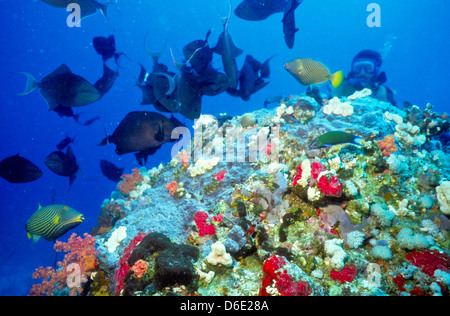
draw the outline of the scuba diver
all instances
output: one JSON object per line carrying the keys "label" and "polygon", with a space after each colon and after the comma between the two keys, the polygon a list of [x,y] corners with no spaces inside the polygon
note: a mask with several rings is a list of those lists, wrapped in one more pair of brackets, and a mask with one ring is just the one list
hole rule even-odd
{"label": "scuba diver", "polygon": [[380,73],[380,69],[382,62],[382,58],[380,54],[371,50],[362,50],[353,58],[351,70],[340,86],[332,91],[332,95],[339,97],[352,95],[354,92],[359,91],[365,88],[368,88],[372,90],[372,97],[373,97],[381,101],[389,102],[395,106],[396,106],[394,98],[395,92],[383,84],[387,81],[385,72]]}

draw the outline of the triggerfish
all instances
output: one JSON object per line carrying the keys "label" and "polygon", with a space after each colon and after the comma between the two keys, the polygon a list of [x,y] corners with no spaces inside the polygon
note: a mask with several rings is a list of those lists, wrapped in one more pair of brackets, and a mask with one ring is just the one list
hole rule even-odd
{"label": "triggerfish", "polygon": [[108,1],[101,3],[95,0],[41,0],[44,2],[54,7],[59,8],[67,8],[69,4],[74,3],[79,4],[81,12],[80,13],[82,19],[85,17],[95,14],[98,9],[106,18],[107,6],[113,2]]}
{"label": "triggerfish", "polygon": [[39,82],[29,73],[21,72],[21,73],[28,77],[26,90],[18,95],[20,96],[29,94],[36,89],[40,89],[41,94],[47,102],[49,111],[53,110],[59,106],[72,107],[84,106],[92,103],[98,100],[102,96],[101,92],[84,78],[72,73],[71,70],[65,65],[63,64],[50,74],[45,77]]}
{"label": "triggerfish", "polygon": [[334,88],[337,88],[342,82],[344,77],[343,75],[343,71],[339,71],[333,74],[331,74],[327,67],[321,63],[312,59],[306,58],[299,58],[286,63],[285,63],[284,67],[289,73],[303,85],[319,84],[330,80]]}
{"label": "triggerfish", "polygon": [[33,242],[37,242],[41,237],[49,241],[53,241],[60,237],[70,230],[81,224],[84,220],[84,215],[66,205],[51,205],[43,207],[40,204],[38,209],[30,218],[26,223],[25,228],[26,228],[28,239],[33,238]]}
{"label": "triggerfish", "polygon": [[309,148],[310,150],[320,148],[331,147],[335,145],[347,143],[356,144],[354,145],[363,146],[357,141],[364,139],[345,132],[337,131],[328,132],[319,136],[310,143]]}
{"label": "triggerfish", "polygon": [[6,158],[0,161],[0,176],[6,180],[11,183],[25,183],[34,181],[40,178],[43,174],[39,167],[27,159],[22,157],[17,154],[17,155]]}

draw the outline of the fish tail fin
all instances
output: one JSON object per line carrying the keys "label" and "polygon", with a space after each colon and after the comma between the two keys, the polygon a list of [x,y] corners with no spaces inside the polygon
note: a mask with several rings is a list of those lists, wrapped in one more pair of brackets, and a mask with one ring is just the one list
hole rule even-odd
{"label": "fish tail fin", "polygon": [[364,146],[363,142],[362,144],[361,141],[365,141],[365,139],[361,137],[355,136],[352,143],[358,146]]}
{"label": "fish tail fin", "polygon": [[117,8],[115,0],[108,0],[103,3],[99,3],[99,7],[98,9],[108,22],[109,22],[108,15],[108,11],[107,11],[109,6],[112,5],[114,6],[119,13],[121,13]]}
{"label": "fish tail fin", "polygon": [[232,8],[231,2],[232,1],[228,0],[229,10],[229,12],[227,16],[226,17],[222,17],[222,22],[225,30],[229,29],[228,28],[229,21],[231,16]]}
{"label": "fish tail fin", "polygon": [[339,71],[333,74],[332,73],[330,80],[334,88],[336,88],[340,86],[344,78],[344,76],[343,71]]}
{"label": "fish tail fin", "polygon": [[166,40],[163,47],[160,51],[154,52],[147,49],[147,44],[148,31],[147,31],[144,38],[144,49],[148,55],[149,55],[152,60],[154,64],[158,64],[159,58],[163,55],[166,50],[168,39],[166,39]]}
{"label": "fish tail fin", "polygon": [[[170,52],[172,59],[173,64],[176,68],[180,70],[181,68],[182,70],[183,64],[178,63],[175,59],[174,55],[173,54],[172,48],[168,49],[170,50]],[[192,59],[193,54],[191,57]]]}
{"label": "fish tail fin", "polygon": [[24,92],[20,93],[16,93],[16,95],[21,96],[27,95],[28,94],[32,92],[39,87],[39,83],[34,77],[34,76],[28,73],[24,72],[17,72],[18,74],[22,74],[26,76],[27,78],[26,88]]}
{"label": "fish tail fin", "polygon": [[109,144],[110,143],[109,136],[106,129],[106,126],[104,126],[104,129],[106,137],[97,145],[100,146],[104,146]]}

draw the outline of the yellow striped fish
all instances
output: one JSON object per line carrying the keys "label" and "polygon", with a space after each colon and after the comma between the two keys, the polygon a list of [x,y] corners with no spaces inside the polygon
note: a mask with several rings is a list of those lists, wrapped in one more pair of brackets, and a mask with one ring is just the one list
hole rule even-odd
{"label": "yellow striped fish", "polygon": [[339,71],[333,74],[331,74],[327,67],[321,63],[312,59],[306,58],[299,58],[284,64],[285,69],[295,78],[304,85],[318,84],[323,83],[330,80],[334,88],[337,88],[342,82],[344,77],[343,75],[343,71]]}
{"label": "yellow striped fish", "polygon": [[51,205],[43,207],[40,204],[38,209],[25,224],[28,238],[33,238],[33,242],[37,242],[41,237],[49,241],[53,241],[55,240],[80,224],[84,221],[84,215],[68,206],[62,205]]}

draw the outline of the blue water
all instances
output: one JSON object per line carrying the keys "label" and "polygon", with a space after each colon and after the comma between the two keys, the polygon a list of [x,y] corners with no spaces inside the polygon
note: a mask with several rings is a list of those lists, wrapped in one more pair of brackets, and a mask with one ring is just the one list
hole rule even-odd
{"label": "blue water", "polygon": [[[0,295],[26,295],[32,284],[31,275],[36,267],[53,265],[54,259],[53,243],[42,240],[34,244],[27,238],[24,226],[26,221],[39,205],[51,204],[53,189],[58,193],[54,202],[69,205],[83,213],[87,219],[73,231],[80,233],[88,232],[96,223],[102,202],[116,187],[100,173],[99,159],[106,159],[125,169],[127,174],[137,165],[132,153],[119,157],[114,152],[114,146],[100,147],[95,145],[104,138],[104,126],[110,132],[127,113],[134,110],[154,110],[152,105],[140,106],[141,92],[134,86],[139,70],[138,61],[150,68],[152,64],[144,49],[144,36],[148,33],[147,48],[153,51],[161,50],[167,40],[167,47],[173,50],[175,58],[181,61],[183,46],[194,40],[203,39],[208,30],[212,31],[209,41],[212,47],[222,31],[220,17],[227,16],[229,8],[227,0],[171,0],[159,1],[118,0],[117,7],[109,9],[109,23],[100,13],[82,20],[80,28],[69,28],[66,24],[67,12],[36,0],[26,1],[0,0],[0,57],[0,136],[0,159],[19,153],[39,166],[45,173],[38,181],[25,184],[11,184],[0,178],[0,215]],[[396,98],[398,104],[408,101],[421,107],[430,102],[438,112],[449,111],[447,89],[450,82],[450,69],[448,32],[450,24],[447,14],[450,8],[448,1],[436,0],[423,1],[415,0],[376,0],[381,8],[381,28],[369,28],[366,23],[368,4],[376,1],[354,0],[304,0],[295,13],[299,31],[296,36],[294,49],[288,49],[282,36],[281,14],[274,15],[262,22],[248,22],[231,15],[229,30],[236,45],[245,51],[237,60],[240,68],[247,53],[262,61],[272,56],[270,84],[245,102],[224,93],[214,97],[203,97],[202,113],[238,115],[261,108],[266,97],[303,93],[305,89],[283,69],[283,63],[297,57],[308,57],[323,61],[333,72],[341,69],[348,73],[353,55],[363,49],[373,49],[385,55],[382,68],[387,74],[387,85],[398,92]],[[90,126],[80,126],[70,118],[59,118],[55,112],[48,112],[46,103],[37,91],[22,97],[11,94],[24,91],[26,78],[12,72],[28,72],[40,79],[64,62],[74,72],[94,83],[102,74],[102,63],[91,44],[94,36],[107,36],[115,34],[117,48],[129,57],[121,63],[120,76],[111,90],[100,101],[74,111],[82,112],[81,121],[97,116],[102,118]],[[76,138],[72,146],[82,171],[69,190],[68,179],[57,176],[48,170],[44,163],[45,158],[66,135]],[[147,162],[148,169],[170,159],[171,144],[167,144]],[[167,48],[160,61],[172,67],[170,54]],[[215,55],[214,67],[221,68],[220,57]],[[176,114],[189,127],[193,123]],[[241,2],[232,0],[233,9]],[[60,239],[64,241],[71,235],[67,234]]]}

